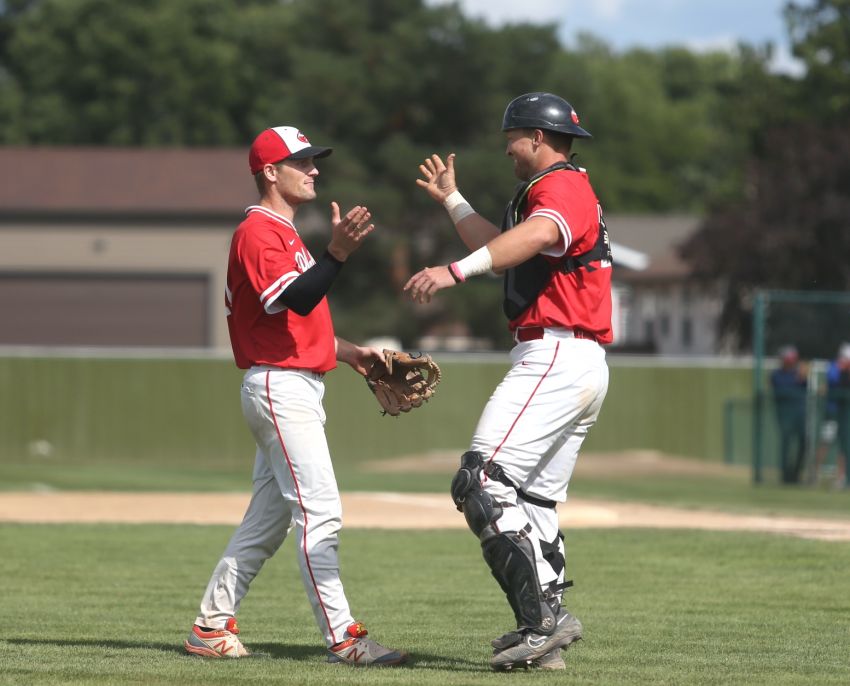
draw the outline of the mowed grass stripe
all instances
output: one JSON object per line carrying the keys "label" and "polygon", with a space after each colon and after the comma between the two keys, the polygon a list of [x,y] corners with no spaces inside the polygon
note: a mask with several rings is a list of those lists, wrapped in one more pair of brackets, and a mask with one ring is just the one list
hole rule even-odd
{"label": "mowed grass stripe", "polygon": [[512,615],[482,560],[478,544],[467,531],[343,531],[341,541],[342,574],[353,609],[378,641],[410,651],[413,664],[400,670],[355,670],[325,664],[322,644],[302,588],[292,544],[288,541],[257,578],[239,614],[243,640],[259,656],[234,662],[207,661],[183,655],[181,646],[210,573],[233,527],[176,525],[1,525],[0,530],[0,571],[4,580],[4,629],[0,643],[0,684],[139,684],[409,684],[436,685],[504,683],[505,679],[529,679],[537,684],[750,684],[847,683],[846,642],[850,604],[846,590],[850,545],[755,534],[635,530],[576,531],[568,535],[568,566],[576,587],[567,594],[567,606],[585,623],[585,639],[567,653],[568,673],[500,675],[488,671],[489,639],[511,627]]}

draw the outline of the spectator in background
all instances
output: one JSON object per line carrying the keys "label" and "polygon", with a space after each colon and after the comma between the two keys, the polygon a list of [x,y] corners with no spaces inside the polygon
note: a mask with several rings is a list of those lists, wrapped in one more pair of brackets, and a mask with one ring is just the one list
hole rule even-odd
{"label": "spectator in background", "polygon": [[805,457],[806,437],[806,410],[807,370],[800,362],[798,350],[789,344],[779,350],[780,366],[772,372],[770,379],[773,393],[775,411],[780,433],[780,462],[782,483],[788,484],[799,483]]}
{"label": "spectator in background", "polygon": [[830,366],[827,373],[828,403],[832,403],[837,424],[837,445],[838,449],[836,461],[836,487],[843,488],[847,486],[847,471],[848,467],[847,458],[850,453],[850,343],[844,343],[840,346],[838,357]]}
{"label": "spectator in background", "polygon": [[840,489],[847,486],[847,456],[850,449],[850,343],[842,343],[837,356],[829,365],[826,374],[827,387],[824,419],[821,425],[819,446],[816,455],[815,478],[815,483],[834,443],[836,447],[836,476],[835,487]]}

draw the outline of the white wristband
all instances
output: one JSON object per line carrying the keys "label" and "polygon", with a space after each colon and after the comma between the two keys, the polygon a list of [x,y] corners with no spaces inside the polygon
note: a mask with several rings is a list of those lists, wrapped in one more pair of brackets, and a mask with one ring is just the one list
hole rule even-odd
{"label": "white wristband", "polygon": [[457,189],[448,196],[443,203],[453,222],[456,226],[463,218],[476,212],[460,193]]}
{"label": "white wristband", "polygon": [[454,264],[464,280],[469,277],[488,272],[492,269],[492,256],[487,246],[483,246]]}

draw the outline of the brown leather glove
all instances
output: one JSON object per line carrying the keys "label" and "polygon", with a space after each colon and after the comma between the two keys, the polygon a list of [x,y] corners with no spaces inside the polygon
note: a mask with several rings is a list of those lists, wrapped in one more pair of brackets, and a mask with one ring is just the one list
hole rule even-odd
{"label": "brown leather glove", "polygon": [[378,362],[374,363],[366,377],[366,383],[374,394],[385,415],[397,416],[402,412],[407,412],[420,406],[434,395],[436,385],[441,381],[441,370],[428,354],[415,353],[409,354],[405,352],[384,349],[386,368]]}

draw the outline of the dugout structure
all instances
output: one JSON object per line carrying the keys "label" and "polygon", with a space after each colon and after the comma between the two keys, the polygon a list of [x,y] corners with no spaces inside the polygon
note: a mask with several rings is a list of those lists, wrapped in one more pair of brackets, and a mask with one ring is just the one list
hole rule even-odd
{"label": "dugout structure", "polygon": [[[804,463],[801,478],[804,483],[817,483],[824,474],[833,470],[842,453],[846,455],[846,446],[842,447],[836,428],[838,423],[850,421],[850,401],[847,390],[828,388],[827,375],[830,364],[836,360],[841,346],[850,342],[850,292],[760,290],[755,293],[752,318],[753,326],[753,378],[751,412],[751,441],[753,480],[757,483],[764,482],[767,473],[780,470],[780,434],[777,417],[777,402],[770,385],[770,374],[779,364],[777,356],[781,347],[792,345],[797,348],[807,381],[802,399],[805,416],[805,429],[803,436]],[[738,414],[739,426],[742,413],[727,409],[727,430]],[[727,431],[727,439],[735,432]]]}

